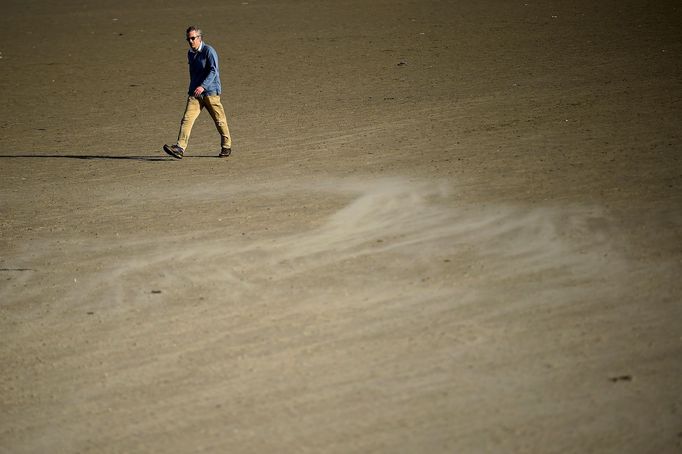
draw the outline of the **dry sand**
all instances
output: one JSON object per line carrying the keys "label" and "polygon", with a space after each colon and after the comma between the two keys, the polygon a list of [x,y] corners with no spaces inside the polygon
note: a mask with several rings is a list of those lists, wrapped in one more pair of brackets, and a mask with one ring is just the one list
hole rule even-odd
{"label": "dry sand", "polygon": [[[677,2],[591,2],[268,0],[186,2],[3,1],[0,16],[0,453],[69,452],[385,452],[679,452],[682,448],[682,228],[682,63],[682,9]],[[218,137],[207,115],[199,118],[185,160],[170,160],[160,146],[175,139],[187,81],[183,30],[189,23],[198,23],[221,56],[223,97],[235,142],[233,157],[217,160]]]}

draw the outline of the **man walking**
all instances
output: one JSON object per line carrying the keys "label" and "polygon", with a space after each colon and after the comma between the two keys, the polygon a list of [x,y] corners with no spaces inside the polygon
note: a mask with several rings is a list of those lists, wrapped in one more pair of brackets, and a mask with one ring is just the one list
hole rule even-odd
{"label": "man walking", "polygon": [[218,157],[228,157],[231,153],[231,139],[224,110],[220,100],[221,88],[217,53],[212,47],[203,42],[201,30],[194,26],[190,26],[186,31],[186,38],[189,44],[188,59],[190,79],[186,109],[182,119],[176,145],[164,145],[163,148],[166,153],[177,159],[182,159],[187,146],[192,127],[201,110],[205,108],[211,116],[221,137],[221,150]]}

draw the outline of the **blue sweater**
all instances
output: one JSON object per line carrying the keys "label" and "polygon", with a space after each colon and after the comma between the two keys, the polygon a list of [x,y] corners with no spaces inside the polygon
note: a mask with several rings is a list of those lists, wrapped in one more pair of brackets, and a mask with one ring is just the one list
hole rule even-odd
{"label": "blue sweater", "polygon": [[204,94],[208,96],[217,95],[221,94],[221,86],[218,63],[218,56],[215,50],[206,43],[202,43],[200,50],[196,52],[191,49],[188,52],[188,59],[190,79],[188,94],[192,95],[198,86],[203,86],[205,91]]}

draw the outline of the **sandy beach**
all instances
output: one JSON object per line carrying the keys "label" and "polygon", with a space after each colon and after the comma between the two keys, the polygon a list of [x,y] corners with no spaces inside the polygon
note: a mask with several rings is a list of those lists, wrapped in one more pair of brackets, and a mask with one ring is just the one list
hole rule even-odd
{"label": "sandy beach", "polygon": [[[175,2],[9,0],[0,11],[0,453],[567,453],[676,453],[682,450],[682,25],[682,7],[676,2],[541,2],[414,0],[262,0]],[[160,147],[175,140],[187,93],[186,26],[198,24],[220,57],[223,102],[234,141],[232,157],[218,160],[219,136],[206,112],[197,120],[184,160],[170,159]]]}

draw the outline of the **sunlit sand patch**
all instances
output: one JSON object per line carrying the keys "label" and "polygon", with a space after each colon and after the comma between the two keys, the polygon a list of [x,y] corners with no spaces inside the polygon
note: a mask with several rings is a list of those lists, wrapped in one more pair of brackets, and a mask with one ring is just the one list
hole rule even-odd
{"label": "sunlit sand patch", "polygon": [[[153,238],[122,239],[114,243],[90,242],[81,246],[86,253],[82,259],[78,281],[63,296],[69,305],[96,304],[111,310],[123,309],[137,302],[155,301],[150,291],[181,298],[219,298],[236,304],[294,300],[299,302],[323,299],[357,307],[375,300],[447,301],[447,305],[472,304],[472,294],[482,295],[506,292],[496,297],[508,299],[507,309],[516,304],[537,304],[546,292],[562,292],[568,300],[575,293],[567,290],[584,288],[597,293],[606,276],[618,273],[621,265],[609,243],[607,216],[595,207],[462,206],[457,204],[456,189],[443,183],[400,179],[368,180],[353,179],[311,184],[281,184],[291,191],[317,193],[321,191],[349,200],[316,228],[255,240],[213,231]],[[54,262],[49,244],[35,258]],[[26,286],[36,277],[27,274],[21,277]]]}

